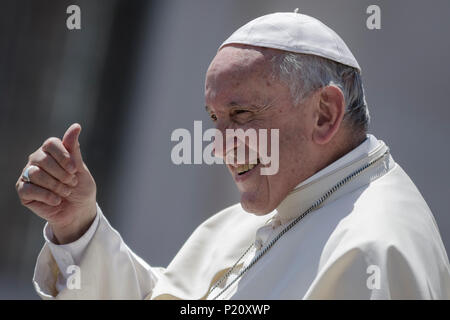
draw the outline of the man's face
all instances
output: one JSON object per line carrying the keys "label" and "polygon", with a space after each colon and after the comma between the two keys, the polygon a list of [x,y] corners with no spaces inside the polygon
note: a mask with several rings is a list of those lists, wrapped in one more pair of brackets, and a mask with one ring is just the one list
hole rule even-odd
{"label": "man's face", "polygon": [[[313,120],[310,98],[299,105],[295,105],[288,86],[273,75],[271,58],[279,52],[277,50],[237,45],[223,47],[213,60],[207,72],[205,93],[206,107],[217,128],[222,134],[225,142],[225,129],[265,129],[269,132],[273,129],[279,129],[279,171],[273,175],[261,175],[260,170],[264,165],[260,163],[252,169],[242,174],[237,173],[243,169],[233,164],[226,164],[241,194],[241,204],[246,211],[261,215],[273,211],[296,185],[313,174],[311,133]],[[229,151],[224,142],[224,146],[216,146],[215,151],[216,156],[224,157]],[[268,155],[271,151],[270,143],[268,149]],[[267,141],[271,141],[269,133]],[[247,149],[249,139],[245,143]]]}

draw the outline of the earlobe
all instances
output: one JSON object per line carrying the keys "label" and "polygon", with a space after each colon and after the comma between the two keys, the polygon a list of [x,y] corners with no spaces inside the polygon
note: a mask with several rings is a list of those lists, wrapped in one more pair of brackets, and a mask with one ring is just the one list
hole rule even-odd
{"label": "earlobe", "polygon": [[344,97],[341,90],[335,86],[328,86],[321,89],[316,111],[316,123],[314,124],[313,141],[318,144],[323,145],[331,141],[332,139],[338,131],[345,112],[345,104]]}

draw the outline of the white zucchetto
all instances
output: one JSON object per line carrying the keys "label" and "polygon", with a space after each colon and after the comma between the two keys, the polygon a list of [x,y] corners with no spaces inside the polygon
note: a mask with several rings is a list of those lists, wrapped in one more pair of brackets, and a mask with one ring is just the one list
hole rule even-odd
{"label": "white zucchetto", "polygon": [[345,43],[337,33],[320,21],[313,17],[295,12],[280,12],[262,16],[251,21],[246,24],[233,33],[228,39],[223,42],[219,49],[228,44],[240,44],[277,49],[291,52],[315,55],[329,59],[355,68],[361,71],[359,64]]}

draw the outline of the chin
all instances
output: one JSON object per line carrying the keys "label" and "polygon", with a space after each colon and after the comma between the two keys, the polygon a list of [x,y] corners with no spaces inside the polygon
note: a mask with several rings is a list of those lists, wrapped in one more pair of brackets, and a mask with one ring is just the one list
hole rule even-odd
{"label": "chin", "polygon": [[241,194],[241,198],[240,202],[242,207],[246,212],[251,213],[257,215],[264,215],[270,213],[277,207],[270,204],[267,197],[263,198],[257,193],[247,193],[249,192]]}

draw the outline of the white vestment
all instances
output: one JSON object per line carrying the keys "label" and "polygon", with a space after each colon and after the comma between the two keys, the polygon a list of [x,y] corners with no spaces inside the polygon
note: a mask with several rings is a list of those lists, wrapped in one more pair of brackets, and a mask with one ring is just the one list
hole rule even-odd
{"label": "white vestment", "polygon": [[[450,270],[448,258],[432,213],[412,181],[387,151],[386,145],[369,134],[366,141],[349,153],[314,175],[295,188],[274,212],[262,217],[245,212],[239,204],[230,207],[209,218],[196,229],[166,268],[151,267],[132,252],[108,222],[99,208],[95,223],[80,241],[84,241],[83,249],[76,260],[81,272],[79,288],[68,288],[64,282],[68,277],[61,261],[71,261],[72,257],[60,247],[47,241],[38,257],[33,282],[38,293],[42,298],[77,299],[211,299],[220,293],[220,299],[450,299]],[[338,183],[372,161],[376,161],[355,177],[335,190],[323,204],[308,214],[283,235],[258,261],[225,291],[221,292],[287,225],[306,210]],[[234,265],[251,243],[255,243],[227,279],[211,292],[211,287]]]}

